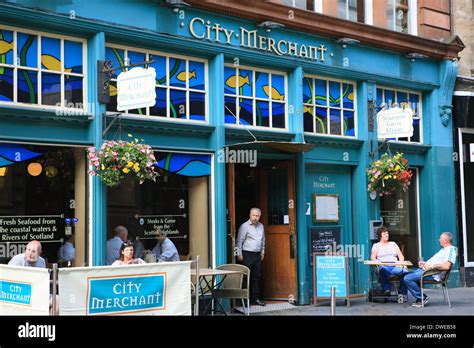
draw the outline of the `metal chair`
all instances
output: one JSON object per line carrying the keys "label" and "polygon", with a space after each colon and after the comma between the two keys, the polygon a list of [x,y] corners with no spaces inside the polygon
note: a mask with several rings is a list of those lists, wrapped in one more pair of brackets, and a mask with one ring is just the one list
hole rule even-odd
{"label": "metal chair", "polygon": [[[422,303],[422,307],[424,307],[423,298],[424,300],[424,285],[428,284],[441,285],[443,292],[444,299],[449,308],[451,308],[451,305],[448,290],[448,281],[450,273],[452,268],[452,264],[450,262],[450,268],[447,270],[440,270],[436,269],[428,270],[424,271],[420,280],[420,284]],[[441,280],[431,279],[427,279],[428,277],[438,275]]]}
{"label": "metal chair", "polygon": [[[246,315],[250,315],[250,269],[244,265],[236,264],[227,264],[216,267],[216,269],[236,271],[241,273],[231,274],[227,275],[222,282],[221,287],[213,291],[213,297],[218,300],[226,298],[231,300],[240,299],[243,307],[246,313]],[[246,288],[242,288],[244,275],[246,278]],[[246,300],[247,305],[244,304],[244,300]]]}

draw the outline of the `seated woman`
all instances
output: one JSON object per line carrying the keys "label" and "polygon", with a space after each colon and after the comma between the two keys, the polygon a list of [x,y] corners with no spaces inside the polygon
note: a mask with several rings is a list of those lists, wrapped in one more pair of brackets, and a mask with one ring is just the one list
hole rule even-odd
{"label": "seated woman", "polygon": [[120,255],[119,259],[112,263],[112,266],[124,265],[137,264],[143,264],[146,262],[145,261],[139,258],[134,258],[134,244],[129,241],[122,243],[120,250]]}
{"label": "seated woman", "polygon": [[[396,243],[389,241],[389,233],[386,227],[383,226],[378,229],[377,235],[379,242],[374,244],[372,248],[371,257],[371,261],[389,262],[404,261],[404,257],[400,249]],[[400,291],[404,297],[404,302],[407,302],[407,289],[403,281],[403,278],[408,272],[405,267],[393,266],[381,266],[379,269],[382,289],[387,297],[390,295],[390,278],[393,274],[400,278]]]}

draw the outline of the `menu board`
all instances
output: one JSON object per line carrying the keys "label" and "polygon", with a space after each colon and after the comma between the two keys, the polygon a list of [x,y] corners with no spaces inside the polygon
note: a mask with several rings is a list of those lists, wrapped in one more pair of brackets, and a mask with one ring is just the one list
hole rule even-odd
{"label": "menu board", "polygon": [[316,227],[309,227],[310,245],[310,250],[309,254],[311,259],[310,258],[310,263],[312,263],[312,255],[314,252],[319,253],[323,253],[331,249],[336,252],[336,246],[341,243],[341,226],[318,226]]}
{"label": "menu board", "polygon": [[348,255],[335,254],[329,254],[313,253],[313,303],[316,304],[318,299],[331,299],[331,288],[335,287],[335,299],[345,299],[347,302],[347,306],[350,306],[349,287]]}

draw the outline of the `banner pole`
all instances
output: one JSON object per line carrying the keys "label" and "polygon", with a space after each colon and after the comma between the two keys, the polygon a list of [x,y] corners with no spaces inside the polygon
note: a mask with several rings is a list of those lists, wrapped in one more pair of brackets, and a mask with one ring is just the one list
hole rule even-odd
{"label": "banner pole", "polygon": [[53,277],[52,282],[52,288],[53,286],[52,293],[52,315],[54,316],[58,315],[56,313],[57,302],[56,304],[57,290],[57,284],[58,268],[58,264],[56,263],[53,264],[53,268],[52,277]]}
{"label": "banner pole", "polygon": [[199,296],[200,290],[199,271],[199,255],[197,255],[196,258],[196,276],[195,295],[195,315],[198,316],[199,314]]}

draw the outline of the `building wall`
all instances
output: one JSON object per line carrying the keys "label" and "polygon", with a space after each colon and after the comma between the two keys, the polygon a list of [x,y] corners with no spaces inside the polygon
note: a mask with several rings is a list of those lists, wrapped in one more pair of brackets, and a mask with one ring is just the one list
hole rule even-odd
{"label": "building wall", "polygon": [[453,14],[454,34],[459,36],[465,45],[465,49],[460,53],[459,70],[459,75],[467,77],[474,76],[474,11],[473,2],[470,0],[458,0],[453,2]]}

